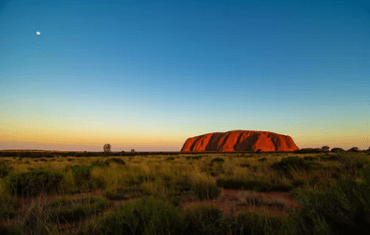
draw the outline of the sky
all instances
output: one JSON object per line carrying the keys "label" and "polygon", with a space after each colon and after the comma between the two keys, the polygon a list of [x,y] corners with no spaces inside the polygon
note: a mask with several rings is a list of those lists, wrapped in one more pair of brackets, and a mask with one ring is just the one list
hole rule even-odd
{"label": "sky", "polygon": [[110,143],[113,151],[179,151],[187,138],[208,133],[235,130],[263,130],[291,136],[299,148],[313,148],[322,146],[369,149],[370,142],[370,7],[359,1],[235,1],[231,0],[197,1],[125,0],[121,1],[73,0],[0,0],[0,149],[31,149],[89,151],[103,151],[104,143]]}

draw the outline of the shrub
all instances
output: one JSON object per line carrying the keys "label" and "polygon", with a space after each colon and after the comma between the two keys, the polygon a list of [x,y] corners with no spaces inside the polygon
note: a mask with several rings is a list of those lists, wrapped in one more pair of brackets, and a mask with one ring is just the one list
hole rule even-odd
{"label": "shrub", "polygon": [[337,148],[333,148],[332,147],[331,152],[339,153],[337,152],[345,152],[345,150],[341,148],[335,147]]}
{"label": "shrub", "polygon": [[250,164],[245,163],[238,165],[243,168],[249,168],[250,166]]}
{"label": "shrub", "polygon": [[0,179],[5,177],[9,174],[10,174],[13,169],[13,167],[10,167],[10,165],[8,161],[0,161]]}
{"label": "shrub", "polygon": [[185,158],[188,160],[198,160],[202,158],[202,156],[200,155],[196,156],[186,156]]}
{"label": "shrub", "polygon": [[272,184],[268,182],[260,180],[243,179],[237,178],[223,178],[225,177],[217,179],[217,185],[226,189],[242,189],[246,190],[263,191],[269,191],[271,190],[268,190],[272,188]]}
{"label": "shrub", "polygon": [[319,158],[323,161],[337,161],[341,158],[340,157],[339,155],[333,155],[329,156],[319,156]]}
{"label": "shrub", "polygon": [[358,147],[353,147],[348,150],[350,152],[359,152],[360,151]]}
{"label": "shrub", "polygon": [[303,148],[297,151],[299,153],[321,153],[323,150],[319,148]]}
{"label": "shrub", "polygon": [[214,199],[218,197],[221,191],[217,186],[216,182],[212,179],[211,179],[204,177],[194,177],[192,180],[191,185],[191,189],[194,193],[195,197],[201,200]]}
{"label": "shrub", "polygon": [[62,174],[58,172],[54,172],[47,170],[40,169],[24,173],[13,173],[4,178],[4,184],[6,189],[12,194],[23,196],[33,196],[40,193],[47,192],[54,192],[58,191],[60,183],[62,179]]}
{"label": "shrub", "polygon": [[215,158],[211,160],[210,164],[212,165],[214,163],[224,163],[224,159],[219,157],[217,158]]}
{"label": "shrub", "polygon": [[168,161],[172,161],[176,159],[173,157],[168,157],[164,160]]}
{"label": "shrub", "polygon": [[329,146],[324,146],[320,148],[322,149],[321,150],[324,152],[329,152],[330,148]]}
{"label": "shrub", "polygon": [[7,235],[21,235],[23,234],[21,228],[18,226],[12,225],[10,226],[0,225],[0,234]]}
{"label": "shrub", "polygon": [[240,214],[234,218],[228,218],[228,224],[230,224],[230,229],[229,234],[251,234],[255,235],[276,234],[283,234],[285,222],[285,219],[281,217],[278,217],[267,214],[259,214],[255,212],[248,212]]}
{"label": "shrub", "polygon": [[263,162],[267,161],[267,158],[262,158],[258,159],[259,162]]}
{"label": "shrub", "polygon": [[368,175],[366,179],[360,183],[353,181],[346,180],[341,182],[335,187],[330,190],[326,193],[301,192],[300,197],[302,208],[296,215],[292,216],[295,227],[294,234],[322,234],[324,230],[328,234],[369,234],[370,222],[370,201],[368,200],[370,196],[370,178]]}
{"label": "shrub", "polygon": [[193,205],[185,211],[185,214],[188,226],[184,234],[192,234],[197,235],[210,234],[219,235],[226,234],[224,222],[223,212],[215,206],[211,204],[197,204]]}
{"label": "shrub", "polygon": [[308,161],[316,161],[320,158],[316,157],[304,157],[303,160]]}
{"label": "shrub", "polygon": [[75,184],[77,187],[86,186],[90,185],[91,181],[89,184],[90,178],[90,174],[93,167],[94,166],[80,165],[75,165],[71,166],[68,166],[63,170],[67,171],[71,169]]}
{"label": "shrub", "polygon": [[49,204],[45,205],[44,209],[46,213],[50,213],[50,219],[55,222],[62,223],[68,222],[77,221],[92,215],[102,212],[108,205],[108,200],[98,197],[85,197],[77,199],[65,198],[60,198]]}
{"label": "shrub", "polygon": [[272,164],[272,168],[276,170],[284,173],[288,176],[291,177],[291,170],[307,170],[311,169],[314,165],[318,166],[317,162],[316,164],[310,161],[305,161],[304,159],[297,157],[289,157],[287,158],[282,158],[280,162],[276,162]]}
{"label": "shrub", "polygon": [[6,193],[2,193],[0,199],[0,219],[10,218],[14,217],[17,213],[17,209],[21,206],[21,201],[17,198]]}
{"label": "shrub", "polygon": [[135,188],[130,188],[126,189],[122,188],[117,188],[119,189],[109,189],[105,191],[105,197],[111,200],[120,200],[133,198],[142,196],[143,193],[141,189]]}
{"label": "shrub", "polygon": [[111,158],[105,161],[109,162],[113,162],[120,165],[125,165],[125,161],[123,159],[119,158]]}
{"label": "shrub", "polygon": [[180,211],[175,206],[163,201],[152,197],[148,197],[137,201],[127,203],[120,207],[116,211],[109,213],[101,223],[100,232],[107,235],[112,234],[181,234],[186,226],[183,216],[181,216]]}
{"label": "shrub", "polygon": [[91,164],[92,167],[105,167],[110,165],[108,164],[110,164],[108,160],[103,161],[101,160],[95,160],[97,161],[93,161]]}

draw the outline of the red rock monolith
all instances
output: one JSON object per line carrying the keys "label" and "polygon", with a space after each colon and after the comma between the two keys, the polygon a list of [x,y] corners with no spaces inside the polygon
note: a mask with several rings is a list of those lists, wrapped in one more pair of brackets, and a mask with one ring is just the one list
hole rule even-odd
{"label": "red rock monolith", "polygon": [[250,151],[256,152],[257,151],[265,152],[294,151],[299,150],[290,136],[264,131],[249,131],[237,130],[235,131],[211,133],[193,137],[187,139],[180,152],[227,152]]}

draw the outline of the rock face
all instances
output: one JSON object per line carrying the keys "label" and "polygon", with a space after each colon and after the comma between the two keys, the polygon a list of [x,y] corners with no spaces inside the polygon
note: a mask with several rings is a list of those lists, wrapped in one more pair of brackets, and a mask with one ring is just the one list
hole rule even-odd
{"label": "rock face", "polygon": [[219,132],[207,134],[190,138],[187,139],[180,152],[201,152],[210,151],[223,152],[246,151],[260,151],[264,152],[279,151],[295,151],[300,149],[295,145],[293,139],[289,136],[270,132],[262,131],[248,131],[239,130],[235,131],[231,131],[222,133]]}

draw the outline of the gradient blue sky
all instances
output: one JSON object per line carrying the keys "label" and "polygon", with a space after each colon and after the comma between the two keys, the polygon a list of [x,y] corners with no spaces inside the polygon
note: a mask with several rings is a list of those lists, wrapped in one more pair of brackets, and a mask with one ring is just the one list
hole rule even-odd
{"label": "gradient blue sky", "polygon": [[134,149],[138,151],[179,150],[188,137],[207,133],[234,130],[264,130],[292,136],[299,148],[324,146],[349,148],[355,146],[366,150],[370,145],[370,8],[361,2],[345,1],[113,1],[46,0],[0,1],[0,149],[102,150],[105,143],[111,143],[113,151]]}

